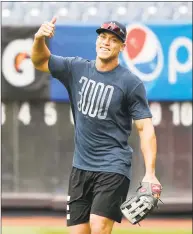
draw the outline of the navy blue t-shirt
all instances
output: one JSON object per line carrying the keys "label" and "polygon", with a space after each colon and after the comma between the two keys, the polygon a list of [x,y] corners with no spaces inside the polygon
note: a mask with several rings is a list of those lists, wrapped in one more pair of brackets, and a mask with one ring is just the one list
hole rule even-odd
{"label": "navy blue t-shirt", "polygon": [[68,91],[71,103],[75,126],[75,147],[73,159],[73,166],[80,169],[91,171],[98,171],[113,172],[125,175],[130,179],[131,173],[132,148],[128,145],[128,141],[132,128],[132,119],[137,120],[152,117],[147,101],[145,89],[142,81],[128,70],[120,65],[108,72],[101,72],[96,69],[94,60],[90,61],[79,57],[63,57],[51,55],[49,62],[49,69],[53,77],[57,79],[64,84]]}

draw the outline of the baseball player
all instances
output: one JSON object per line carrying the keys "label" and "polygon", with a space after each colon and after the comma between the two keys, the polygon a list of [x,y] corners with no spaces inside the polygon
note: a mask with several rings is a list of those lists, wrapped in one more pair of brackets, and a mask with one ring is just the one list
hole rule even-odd
{"label": "baseball player", "polygon": [[125,49],[126,31],[126,27],[117,21],[105,22],[96,30],[96,60],[91,61],[80,57],[63,57],[51,54],[45,43],[45,37],[49,38],[53,37],[57,18],[53,17],[52,21],[43,23],[35,35],[32,50],[31,59],[36,69],[44,72],[48,72],[62,83],[68,91],[75,125],[75,145],[72,169],[70,177],[67,204],[67,225],[71,234],[111,234],[114,222],[121,222],[122,216],[120,209],[121,204],[126,200],[130,183],[131,173],[132,148],[128,144],[128,139],[132,130],[132,120],[133,120],[139,133],[142,153],[143,153],[146,171],[143,181],[160,185],[155,173],[156,151],[156,138],[152,121],[152,116],[149,107],[144,86],[141,80],[119,64],[119,54]]}

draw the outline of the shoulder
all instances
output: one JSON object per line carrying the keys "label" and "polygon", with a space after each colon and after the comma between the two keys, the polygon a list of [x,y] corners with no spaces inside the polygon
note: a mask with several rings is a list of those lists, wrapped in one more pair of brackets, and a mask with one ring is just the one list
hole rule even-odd
{"label": "shoulder", "polygon": [[130,82],[132,82],[136,84],[138,84],[142,83],[142,80],[128,69],[128,68],[121,66],[121,69],[120,70],[123,76],[123,78]]}
{"label": "shoulder", "polygon": [[72,57],[68,57],[57,55],[51,54],[49,60],[52,61],[56,61],[65,63],[78,64],[89,64],[91,61],[78,56]]}
{"label": "shoulder", "polygon": [[72,67],[76,68],[79,67],[85,67],[83,68],[87,67],[91,67],[93,63],[91,62],[93,61],[77,56],[75,58],[74,56],[71,62]]}
{"label": "shoulder", "polygon": [[75,62],[76,62],[88,64],[92,62],[91,61],[87,59],[77,56],[76,56],[74,57],[73,58]]}
{"label": "shoulder", "polygon": [[130,93],[131,92],[135,89],[135,88],[141,84],[143,84],[142,80],[128,69],[122,66],[121,66],[120,70],[122,81],[124,85],[124,87],[126,87]]}

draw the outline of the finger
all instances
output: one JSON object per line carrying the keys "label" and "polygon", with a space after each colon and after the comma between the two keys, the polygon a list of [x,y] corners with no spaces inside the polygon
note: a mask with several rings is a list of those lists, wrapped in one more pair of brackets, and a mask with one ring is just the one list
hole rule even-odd
{"label": "finger", "polygon": [[55,24],[57,20],[57,17],[55,15],[50,22],[50,23]]}
{"label": "finger", "polygon": [[43,31],[50,33],[52,33],[54,30],[46,27],[42,29],[44,30]]}
{"label": "finger", "polygon": [[50,30],[46,28],[44,28],[41,30],[42,34],[49,34],[49,36],[52,32],[53,34],[53,30]]}
{"label": "finger", "polygon": [[158,199],[160,198],[160,194],[154,194],[154,197]]}
{"label": "finger", "polygon": [[51,26],[47,23],[47,25],[45,22],[45,25],[44,23],[42,27],[47,29],[52,30],[55,28]]}
{"label": "finger", "polygon": [[49,35],[51,34],[47,32],[43,32],[42,34],[47,37],[51,36]]}
{"label": "finger", "polygon": [[54,37],[54,33],[51,33],[49,37],[50,38]]}
{"label": "finger", "polygon": [[41,31],[43,32],[52,33],[54,31],[48,28],[43,28]]}
{"label": "finger", "polygon": [[48,21],[47,25],[52,28],[55,28],[55,24],[53,24],[49,22]]}

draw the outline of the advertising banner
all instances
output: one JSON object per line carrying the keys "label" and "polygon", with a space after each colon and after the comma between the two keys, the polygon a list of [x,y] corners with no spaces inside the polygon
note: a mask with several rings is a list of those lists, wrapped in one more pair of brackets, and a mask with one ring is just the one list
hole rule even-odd
{"label": "advertising banner", "polygon": [[[138,24],[127,24],[127,30],[128,32],[125,51],[120,56],[120,63],[130,69],[130,71],[137,75],[144,83],[147,91],[148,99],[152,101],[173,101],[192,100],[192,24],[160,24],[150,25]],[[88,59],[95,59],[96,55],[95,46],[97,35],[95,31],[98,26],[71,26],[56,26],[56,30],[55,37],[50,42],[51,53],[62,56],[79,56]],[[68,101],[68,95],[66,90],[60,82],[55,79],[51,79],[50,95],[52,100],[61,100]]]}
{"label": "advertising banner", "polygon": [[49,99],[49,92],[50,78],[48,73],[44,73],[39,71],[35,69],[31,61],[30,56],[34,35],[38,29],[37,27],[2,27],[2,41],[1,48],[2,52],[1,54],[2,58],[1,85],[2,85],[1,90],[2,99],[7,100],[14,100],[37,99]]}

